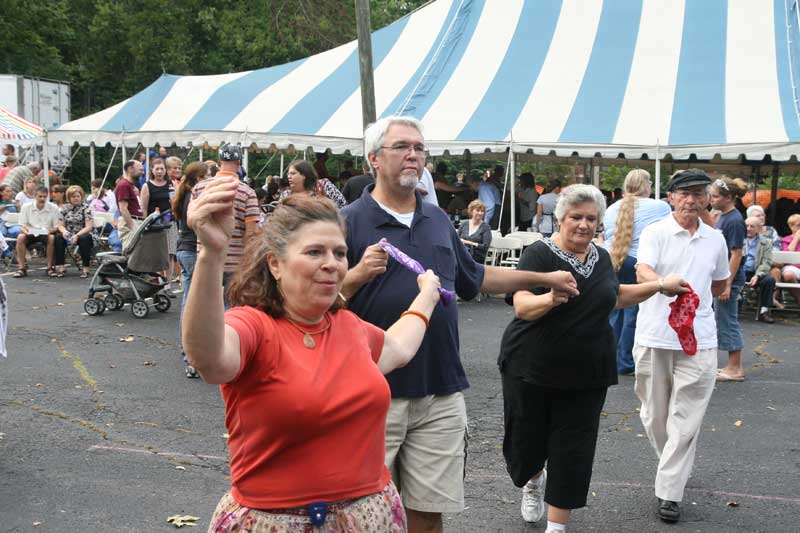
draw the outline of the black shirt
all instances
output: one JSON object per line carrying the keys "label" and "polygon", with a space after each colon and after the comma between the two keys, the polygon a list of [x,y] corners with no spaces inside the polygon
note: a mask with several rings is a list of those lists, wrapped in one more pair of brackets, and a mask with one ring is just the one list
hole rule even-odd
{"label": "black shirt", "polygon": [[170,182],[166,181],[161,187],[148,179],[147,184],[149,193],[149,197],[147,209],[147,215],[152,214],[157,207],[162,214],[163,213],[171,208],[170,203]]}
{"label": "black shirt", "polygon": [[[536,385],[560,389],[582,389],[603,388],[617,383],[616,354],[616,341],[608,319],[616,304],[619,286],[608,252],[592,243],[585,262],[581,264],[576,256],[559,248],[548,238],[530,245],[523,253],[518,268],[525,271],[548,272],[563,270],[573,272],[580,295],[553,309],[537,320],[529,321],[516,318],[507,327],[502,339],[498,363],[502,372]],[[536,288],[531,292],[542,295],[550,290],[545,288]]]}
{"label": "black shirt", "polygon": [[196,252],[197,248],[197,237],[194,231],[186,224],[186,215],[188,211],[188,206],[191,199],[191,194],[189,190],[183,197],[181,203],[181,212],[183,215],[177,222],[179,233],[177,243],[176,251],[183,251]]}
{"label": "black shirt", "polygon": [[355,176],[350,178],[342,189],[341,192],[345,198],[348,205],[354,202],[360,198],[365,187],[374,183],[375,179],[372,174],[365,174],[363,175]]}

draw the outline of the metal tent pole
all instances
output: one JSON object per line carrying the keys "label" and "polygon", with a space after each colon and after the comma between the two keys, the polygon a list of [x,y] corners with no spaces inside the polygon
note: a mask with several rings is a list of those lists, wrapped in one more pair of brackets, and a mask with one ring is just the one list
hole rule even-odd
{"label": "metal tent pole", "polygon": [[516,203],[515,198],[516,186],[515,182],[516,174],[516,155],[513,150],[513,141],[510,147],[510,167],[509,171],[510,177],[510,232],[516,231]]}
{"label": "metal tent pole", "polygon": [[660,144],[656,144],[655,172],[655,198],[660,200],[661,192],[661,169],[660,148]]}
{"label": "metal tent pole", "polygon": [[90,153],[90,181],[94,181],[96,178],[95,146],[94,143],[90,143],[89,149]]}

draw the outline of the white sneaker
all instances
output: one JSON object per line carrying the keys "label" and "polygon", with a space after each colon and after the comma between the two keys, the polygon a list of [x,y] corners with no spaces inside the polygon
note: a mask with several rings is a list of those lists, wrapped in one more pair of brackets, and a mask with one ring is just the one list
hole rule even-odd
{"label": "white sneaker", "polygon": [[523,520],[530,523],[539,521],[544,517],[546,510],[546,505],[544,500],[547,473],[545,469],[541,476],[535,480],[529,480],[523,488],[522,493],[521,512]]}

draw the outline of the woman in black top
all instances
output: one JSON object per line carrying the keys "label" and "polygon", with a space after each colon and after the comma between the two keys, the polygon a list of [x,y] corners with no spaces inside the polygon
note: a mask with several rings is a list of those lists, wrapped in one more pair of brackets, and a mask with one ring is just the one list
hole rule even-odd
{"label": "woman in black top", "polygon": [[476,262],[483,264],[485,260],[491,241],[491,228],[484,220],[486,209],[485,205],[479,200],[474,200],[468,206],[468,212],[471,218],[466,222],[462,222],[458,230],[458,234],[463,244],[465,244]]}
{"label": "woman in black top", "polygon": [[[191,192],[194,186],[201,180],[212,177],[210,169],[205,163],[195,162],[187,166],[185,175],[178,188],[172,203],[172,212],[177,225],[178,233],[176,252],[178,262],[180,266],[183,297],[181,304],[181,311],[179,329],[179,340],[181,337],[181,330],[184,307],[190,286],[197,255],[197,237],[195,233],[186,223],[186,215],[191,197]],[[186,374],[190,379],[199,377],[195,369],[188,363],[188,359],[182,349],[183,360],[186,366]]]}
{"label": "woman in black top", "polygon": [[612,309],[636,304],[661,291],[671,296],[688,291],[679,276],[672,274],[659,281],[630,285],[619,285],[608,252],[592,243],[598,223],[605,213],[605,199],[599,189],[590,185],[574,185],[563,191],[554,212],[562,228],[556,237],[536,242],[523,252],[518,269],[542,272],[567,270],[572,272],[578,284],[579,295],[570,299],[565,293],[543,289],[516,292],[512,297],[516,316],[504,333],[498,362],[503,383],[505,423],[504,454],[508,471],[515,485],[523,487],[522,514],[526,522],[541,520],[548,502],[548,531],[562,530],[569,519],[570,510],[584,506],[590,481],[600,414],[609,386],[617,383],[615,338],[608,321]]}

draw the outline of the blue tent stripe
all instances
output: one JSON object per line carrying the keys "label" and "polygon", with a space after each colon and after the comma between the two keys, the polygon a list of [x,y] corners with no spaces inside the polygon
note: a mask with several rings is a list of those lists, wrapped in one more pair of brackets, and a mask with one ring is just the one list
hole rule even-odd
{"label": "blue tent stripe", "polygon": [[786,25],[788,15],[785,0],[774,0],[776,63],[781,106],[785,129],[789,141],[795,142],[800,141],[800,120],[795,109],[794,101],[795,93],[792,85],[791,68],[797,81],[800,71],[795,69],[800,52],[800,31],[796,24],[792,26],[793,33],[791,43],[795,64],[791,64],[789,59],[789,44]]}
{"label": "blue tent stripe", "polygon": [[462,0],[455,20],[446,36],[438,55],[433,60],[416,89],[405,105],[400,107],[399,114],[410,115],[421,119],[428,111],[446,85],[463,56],[466,49],[478,24],[485,5],[485,0]]}
{"label": "blue tent stripe", "polygon": [[[557,24],[562,4],[561,0],[546,0],[538,2],[526,2],[519,18],[515,32],[504,59],[494,79],[476,110],[457,138],[463,140],[504,139],[512,128],[525,104],[535,83],[545,59]],[[525,68],[518,67],[525,64]]]}
{"label": "blue tent stripe", "polygon": [[[271,130],[284,133],[315,133],[320,130],[331,116],[359,86],[360,81],[357,51],[353,51],[343,64],[299,101]],[[387,27],[372,34],[373,58],[373,69],[377,68],[398,40],[410,17],[406,16]]]}
{"label": "blue tent stripe", "polygon": [[232,81],[218,88],[208,99],[205,103],[187,123],[184,128],[188,130],[222,130],[259,94],[301,65],[307,59],[303,59],[287,64],[257,70]]}
{"label": "blue tent stripe", "polygon": [[409,92],[412,91],[423,74],[427,65],[431,62],[436,51],[444,38],[446,37],[447,31],[453,19],[458,14],[459,0],[454,0],[451,4],[449,11],[440,29],[439,33],[427,55],[422,62],[419,67],[396,97],[386,108],[382,114],[382,117],[394,114],[398,114]]}
{"label": "blue tent stripe", "polygon": [[129,99],[127,103],[110,119],[99,129],[109,131],[135,131],[140,129],[164,99],[180,77],[173,75],[164,74],[152,84]]}
{"label": "blue tent stripe", "polygon": [[725,79],[727,18],[727,2],[723,0],[686,1],[681,48],[670,132],[669,144],[722,144],[726,142],[725,99]]}
{"label": "blue tent stripe", "polygon": [[592,52],[577,96],[569,117],[558,141],[565,142],[612,143],[623,101],[633,59],[641,17],[642,0],[615,0],[611,2],[604,2]]}

